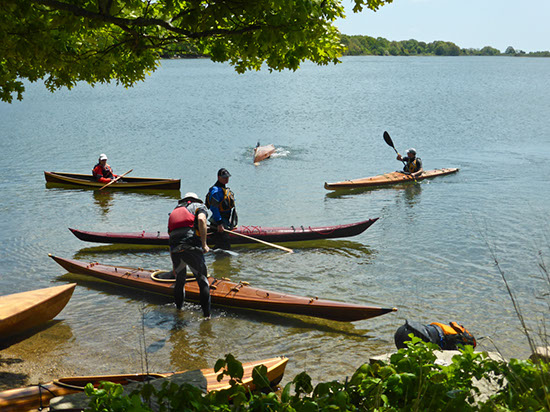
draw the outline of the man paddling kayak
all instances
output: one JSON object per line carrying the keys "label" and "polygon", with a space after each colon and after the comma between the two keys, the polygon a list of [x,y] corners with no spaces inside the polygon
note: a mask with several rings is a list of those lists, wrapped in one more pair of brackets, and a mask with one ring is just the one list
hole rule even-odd
{"label": "man paddling kayak", "polygon": [[100,154],[97,164],[93,168],[92,172],[94,179],[101,183],[107,183],[118,176],[113,173],[112,169],[107,163],[107,156],[104,154]]}
{"label": "man paddling kayak", "polygon": [[423,172],[422,162],[421,159],[416,157],[416,151],[413,147],[407,150],[407,156],[403,158],[399,152],[397,156],[397,160],[404,162],[404,166],[403,171],[408,174],[415,178],[419,177]]}
{"label": "man paddling kayak", "polygon": [[210,287],[207,277],[207,270],[203,253],[207,253],[210,249],[207,245],[207,209],[195,193],[189,192],[184,195],[170,215],[168,225],[170,248],[170,254],[176,279],[174,290],[175,301],[177,308],[181,309],[185,296],[185,285],[188,265],[195,278],[200,290],[200,302],[204,317],[209,318],[211,308]]}

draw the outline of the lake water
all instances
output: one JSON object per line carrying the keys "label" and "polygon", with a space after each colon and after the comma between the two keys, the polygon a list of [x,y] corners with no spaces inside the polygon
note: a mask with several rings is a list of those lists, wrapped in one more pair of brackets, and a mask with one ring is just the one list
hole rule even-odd
{"label": "lake water", "polygon": [[[305,369],[315,380],[344,379],[371,356],[394,350],[393,333],[407,319],[424,323],[458,321],[479,339],[479,349],[495,350],[495,345],[508,357],[527,357],[530,352],[491,252],[492,248],[524,314],[535,330],[548,315],[548,282],[541,280],[540,258],[549,259],[550,139],[550,59],[491,57],[348,57],[337,66],[319,67],[306,63],[298,72],[236,74],[230,67],[205,60],[164,61],[158,71],[132,89],[108,85],[83,85],[51,94],[40,84],[28,84],[23,102],[0,105],[1,148],[0,295],[77,281],[78,287],[67,306],[49,327],[1,352],[25,360],[45,381],[61,375],[142,372],[145,358],[151,371],[161,372],[209,366],[229,352],[244,362],[283,354],[290,358],[284,383]],[[235,191],[241,225],[306,226],[349,223],[377,217],[381,219],[360,236],[339,240],[285,245],[296,249],[292,255],[262,246],[236,246],[237,257],[209,254],[206,258],[211,275],[246,281],[259,288],[350,302],[398,308],[398,312],[350,324],[289,315],[213,308],[213,320],[202,322],[200,308],[191,304],[179,313],[170,300],[66,273],[47,254],[134,267],[170,269],[168,249],[96,245],[79,241],[66,228],[100,231],[165,231],[168,216],[181,193],[100,193],[88,190],[47,188],[42,171],[89,173],[100,153],[105,153],[117,174],[133,169],[132,176],[182,178],[181,194],[191,190],[203,197],[221,166],[231,171],[230,187]],[[376,190],[335,193],[324,190],[323,183],[369,176],[401,168],[393,150],[381,137],[387,129],[401,154],[413,145],[427,168],[459,167],[460,173],[416,184]],[[254,167],[251,153],[257,142],[278,146],[277,155]]]}

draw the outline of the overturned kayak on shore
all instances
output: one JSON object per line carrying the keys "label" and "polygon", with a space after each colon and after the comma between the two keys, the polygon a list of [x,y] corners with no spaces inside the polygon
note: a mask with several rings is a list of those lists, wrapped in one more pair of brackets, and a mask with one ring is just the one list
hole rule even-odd
{"label": "overturned kayak on shore", "polygon": [[458,172],[459,168],[445,168],[441,169],[436,169],[424,172],[418,177],[416,179],[409,175],[402,172],[397,171],[371,177],[343,181],[331,183],[324,182],[325,189],[329,190],[348,189],[366,187],[382,186],[408,182],[413,182],[435,177],[446,175]]}
{"label": "overturned kayak on shore", "polygon": [[258,142],[258,147],[257,145],[254,149],[254,163],[257,163],[268,158],[274,153],[276,149],[273,144],[266,145],[264,146],[260,146]]}
{"label": "overturned kayak on shore", "polygon": [[[219,383],[217,377],[221,372],[216,373],[213,368],[199,370],[164,373],[144,373],[112,375],[85,376],[61,378],[48,383],[22,388],[7,390],[0,393],[0,411],[28,411],[49,406],[51,399],[58,396],[63,396],[84,391],[84,387],[90,382],[97,388],[101,382],[110,382],[123,385],[135,382],[148,382],[158,379],[193,373],[192,379],[206,387],[206,391],[220,390],[230,388],[229,377],[225,376]],[[243,386],[254,390],[252,371],[256,366],[263,365],[267,368],[267,376],[272,386],[277,385],[282,379],[288,360],[285,356],[250,362],[242,363],[244,373],[242,378]]]}
{"label": "overturned kayak on shore", "polygon": [[[235,283],[225,278],[220,279],[209,277],[211,300],[213,305],[244,309],[249,309],[284,313],[309,316],[338,321],[349,322],[367,319],[385,314],[397,310],[394,308],[388,308],[374,307],[320,299],[316,297],[306,297],[264,290],[252,287],[246,282]],[[126,286],[164,295],[173,296],[174,279],[157,279],[156,274],[164,271],[159,271],[91,263],[57,257],[50,254],[49,256],[70,273],[89,275],[101,279]],[[188,300],[198,302],[200,294],[197,283],[192,276],[185,284],[185,295]]]}
{"label": "overturned kayak on shore", "polygon": [[57,316],[66,305],[70,299],[77,284],[70,284],[40,289],[34,290],[2,296],[0,296],[0,341],[4,339],[24,332],[32,328],[43,324]]}
{"label": "overturned kayak on shore", "polygon": [[[234,232],[253,237],[260,240],[274,243],[328,239],[347,237],[355,236],[363,232],[379,219],[375,218],[360,222],[342,225],[315,227],[306,227],[302,226],[298,227],[273,227],[251,226],[239,226],[233,230]],[[78,238],[83,241],[99,243],[110,243],[114,244],[118,243],[148,245],[169,245],[169,236],[167,232],[92,232],[69,228],[70,231]],[[253,240],[247,239],[234,234],[228,233],[231,244],[238,244],[255,243]]]}
{"label": "overturned kayak on shore", "polygon": [[[109,189],[151,189],[176,190],[180,190],[180,179],[154,178],[134,177],[124,176],[123,181],[114,183],[109,186]],[[92,175],[72,173],[56,172],[48,172],[44,171],[45,177],[47,183],[52,183],[64,185],[84,187],[98,189],[106,185],[95,180]]]}

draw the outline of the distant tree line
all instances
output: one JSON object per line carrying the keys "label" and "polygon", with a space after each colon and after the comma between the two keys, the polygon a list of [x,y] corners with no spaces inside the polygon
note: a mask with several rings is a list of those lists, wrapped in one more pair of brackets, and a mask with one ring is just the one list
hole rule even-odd
{"label": "distant tree line", "polygon": [[[517,50],[510,46],[503,53],[498,49],[488,46],[481,49],[469,48],[461,48],[452,42],[442,41],[436,41],[428,43],[416,40],[390,41],[381,37],[376,38],[364,35],[354,35],[352,36],[341,34],[341,42],[346,47],[344,55],[354,56],[361,55],[392,56],[407,56],[424,55],[447,56],[502,56],[550,57],[550,51],[525,52],[521,50]],[[164,48],[161,54],[161,58],[186,58],[209,57],[200,53],[196,47],[190,43],[177,43]]]}
{"label": "distant tree line", "polygon": [[500,55],[515,56],[542,57],[550,57],[550,51],[540,51],[527,53],[521,50],[516,50],[510,45],[503,54],[499,49],[488,46],[481,49],[467,48],[461,48],[452,42],[440,41],[436,41],[428,43],[415,40],[391,41],[381,37],[376,38],[363,35],[353,35],[353,36],[341,34],[341,41],[346,47],[345,55],[353,55],[402,56],[429,55],[444,56],[496,56]]}

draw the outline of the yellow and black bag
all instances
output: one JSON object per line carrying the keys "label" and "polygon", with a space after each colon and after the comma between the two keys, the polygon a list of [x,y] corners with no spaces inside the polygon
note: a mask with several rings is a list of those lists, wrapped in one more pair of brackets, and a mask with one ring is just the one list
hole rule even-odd
{"label": "yellow and black bag", "polygon": [[475,348],[477,343],[473,335],[461,325],[456,322],[451,322],[447,325],[442,323],[433,322],[428,325],[424,325],[413,321],[406,321],[404,325],[398,328],[394,336],[395,344],[398,349],[407,347],[405,342],[410,341],[409,335],[412,334],[426,342],[436,343],[442,350],[456,350],[461,345],[470,345]]}

